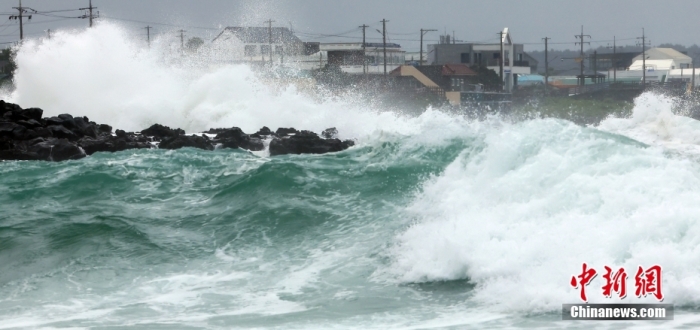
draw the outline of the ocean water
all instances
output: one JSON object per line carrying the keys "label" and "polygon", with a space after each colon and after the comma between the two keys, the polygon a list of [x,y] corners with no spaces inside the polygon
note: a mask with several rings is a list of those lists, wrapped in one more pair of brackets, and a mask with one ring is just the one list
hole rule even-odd
{"label": "ocean water", "polygon": [[[676,100],[648,92],[638,98],[630,118],[609,118],[592,128],[557,119],[512,120],[500,115],[477,120],[431,108],[419,115],[383,111],[353,100],[360,96],[311,96],[295,88],[270,88],[246,66],[221,63],[211,52],[183,57],[164,40],[157,40],[149,51],[120,27],[102,23],[92,30],[56,33],[52,40],[27,41],[17,54],[16,89],[2,96],[25,107],[41,106],[49,116],[67,112],[129,130],[140,130],[156,122],[194,132],[207,128],[238,126],[251,133],[264,125],[319,131],[336,126],[342,138],[356,139],[356,146],[337,154],[271,156],[239,150],[140,150],[97,154],[74,162],[0,162],[0,329],[474,329],[497,328],[698,328],[700,319],[700,123],[681,115]],[[561,303],[578,303],[578,292],[568,284],[584,262],[600,270],[605,265],[623,267],[630,273],[639,265],[662,265],[665,302],[677,306],[674,322],[561,322]],[[595,290],[603,284],[600,276],[587,288],[590,302],[615,302]],[[629,297],[622,302],[655,302],[654,298]]]}

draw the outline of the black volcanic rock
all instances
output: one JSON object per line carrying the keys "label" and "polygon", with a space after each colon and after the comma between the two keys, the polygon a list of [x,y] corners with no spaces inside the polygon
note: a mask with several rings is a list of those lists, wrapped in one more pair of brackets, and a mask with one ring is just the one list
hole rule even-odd
{"label": "black volcanic rock", "polygon": [[24,127],[20,125],[12,122],[0,122],[0,136],[13,136],[13,131],[19,127]]}
{"label": "black volcanic rock", "polygon": [[200,136],[192,135],[194,136],[179,135],[179,136],[167,138],[160,142],[159,147],[161,149],[179,149],[185,147],[191,147],[208,150],[213,150],[214,147],[209,139],[205,135]]}
{"label": "black volcanic rock", "polygon": [[54,125],[58,125],[62,126],[63,125],[63,121],[61,118],[57,117],[49,117],[51,118],[46,118],[45,121],[47,126]]}
{"label": "black volcanic rock", "polygon": [[228,130],[230,129],[228,128],[212,128],[207,131],[203,132],[203,133],[210,134],[219,134]]}
{"label": "black volcanic rock", "polygon": [[233,127],[217,134],[213,141],[216,143],[221,143],[223,148],[240,148],[247,149],[252,151],[256,151],[263,150],[264,146],[262,140],[256,137],[252,137],[244,133],[239,127]]}
{"label": "black volcanic rock", "polygon": [[345,150],[355,143],[351,141],[342,141],[338,139],[322,139],[315,133],[308,131],[302,131],[291,136],[287,136],[280,138],[274,138],[270,144],[270,156],[289,154],[306,154],[304,153],[320,154]]}
{"label": "black volcanic rock", "polygon": [[280,137],[292,134],[295,134],[300,132],[293,128],[281,128],[281,127],[277,129],[276,134],[276,135]]}
{"label": "black volcanic rock", "polygon": [[26,120],[19,120],[15,122],[27,128],[34,128],[44,126],[40,122],[34,119],[30,119]]}
{"label": "black volcanic rock", "polygon": [[52,134],[52,136],[59,138],[65,138],[70,140],[74,140],[78,138],[78,136],[72,131],[63,126],[59,125],[52,125],[47,127]]}
{"label": "black volcanic rock", "polygon": [[185,131],[179,128],[175,129],[171,129],[170,127],[157,124],[155,124],[150,127],[146,129],[141,131],[142,135],[153,137],[158,141],[167,138],[172,137],[176,137],[180,135],[184,135]]}
{"label": "black volcanic rock", "polygon": [[187,136],[183,130],[156,124],[138,133],[117,129],[113,136],[111,126],[90,121],[87,117],[74,117],[68,113],[48,118],[42,118],[43,110],[38,108],[23,109],[17,105],[0,100],[0,160],[38,160],[59,161],[82,158],[97,152],[113,152],[131,149],[153,148],[151,141],[161,140],[159,147],[163,149],[177,149],[185,147],[191,147],[209,150],[214,150],[214,142],[226,148],[239,148],[257,151],[264,149],[263,138],[273,137],[270,146],[270,155],[313,153],[319,154],[344,150],[353,145],[353,141],[341,141],[332,137],[337,136],[337,130],[333,127],[322,132],[325,139],[310,131],[299,131],[293,128],[279,128],[274,133],[267,127],[263,127],[255,133],[248,135],[238,127],[210,129],[208,133],[217,133],[212,141],[206,136]]}
{"label": "black volcanic rock", "polygon": [[275,133],[266,126],[264,126],[256,132],[250,135],[255,137],[260,138],[264,136],[275,135]]}
{"label": "black volcanic rock", "polygon": [[28,152],[35,154],[39,160],[43,160],[60,161],[72,159],[79,159],[84,157],[87,155],[78,146],[65,139],[55,139],[55,138],[34,144],[28,148]]}
{"label": "black volcanic rock", "polygon": [[62,120],[62,125],[68,129],[71,130],[77,128],[74,118],[69,114],[61,114],[57,117]]}
{"label": "black volcanic rock", "polygon": [[87,117],[75,117],[74,120],[76,127],[73,132],[80,136],[88,136],[96,139],[99,134],[99,131],[96,124],[88,121]]}
{"label": "black volcanic rock", "polygon": [[150,143],[132,133],[125,133],[125,135],[121,137],[113,136],[100,136],[96,138],[88,137],[87,136],[81,139],[76,143],[84,149],[86,154],[91,155],[96,152],[114,152],[132,149],[146,149],[153,148]]}
{"label": "black volcanic rock", "polygon": [[99,132],[102,133],[111,134],[112,132],[112,128],[110,125],[104,124],[100,124],[98,127]]}
{"label": "black volcanic rock", "polygon": [[42,118],[43,114],[43,110],[39,108],[29,108],[27,109],[26,109],[22,112],[24,116],[25,116],[29,119],[34,119],[32,120],[40,121]]}

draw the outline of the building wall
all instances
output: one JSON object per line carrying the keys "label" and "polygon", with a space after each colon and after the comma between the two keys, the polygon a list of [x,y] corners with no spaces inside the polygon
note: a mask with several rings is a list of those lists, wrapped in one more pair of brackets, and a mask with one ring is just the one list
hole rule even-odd
{"label": "building wall", "polygon": [[[498,57],[500,53],[500,44],[433,44],[428,46],[428,64],[435,65],[461,63],[469,65],[498,66]],[[529,66],[533,72],[537,70],[537,61],[526,53],[522,44],[513,44],[513,52],[514,66]],[[504,45],[505,60],[504,65],[509,66],[510,45]]]}

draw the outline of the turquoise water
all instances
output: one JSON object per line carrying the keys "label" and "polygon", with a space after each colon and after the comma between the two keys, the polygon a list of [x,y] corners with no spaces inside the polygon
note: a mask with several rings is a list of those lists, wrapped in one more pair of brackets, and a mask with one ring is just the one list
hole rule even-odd
{"label": "turquoise water", "polygon": [[[74,162],[0,162],[0,268],[0,328],[141,328],[145,329],[318,328],[387,328],[586,327],[590,324],[560,322],[560,303],[576,302],[577,292],[566,285],[580,262],[628,264],[656,260],[660,248],[670,254],[660,261],[666,270],[667,299],[685,307],[680,325],[699,325],[692,311],[697,302],[692,283],[697,277],[697,217],[700,206],[688,202],[700,196],[699,164],[623,136],[552,119],[510,124],[497,120],[467,124],[456,134],[428,142],[419,136],[383,135],[336,154],[271,157],[238,150],[147,150],[101,153]],[[625,232],[612,229],[632,222],[644,227]],[[661,219],[649,215],[667,207]],[[593,245],[582,244],[599,236]]]}
{"label": "turquoise water", "polygon": [[[376,109],[359,94],[340,95],[302,87],[260,81],[250,67],[225,62],[226,50],[207,49],[195,55],[171,52],[168,39],[154,39],[151,48],[134,42],[129,30],[102,22],[91,30],[57,32],[51,40],[27,39],[18,50],[13,92],[0,91],[0,97],[23,107],[42,107],[46,116],[68,113],[126,130],[140,130],[156,122],[195,133],[214,127],[239,127],[250,133],[262,127],[292,127],[318,132],[336,126],[342,139],[354,139],[357,145],[338,154],[269,156],[266,151],[251,153],[240,150],[145,150],[95,154],[80,160],[61,162],[0,162],[0,329],[473,329],[496,328],[699,328],[700,316],[700,123],[682,115],[677,100],[647,92],[638,98],[629,118],[606,118],[598,126],[584,127],[559,119],[525,120],[493,115],[476,121],[454,111],[429,108],[420,114]],[[623,267],[628,271],[657,264],[663,267],[664,302],[678,307],[674,322],[561,322],[561,304],[578,302],[578,292],[568,284],[572,275],[579,274],[583,261],[601,272],[604,266]],[[657,302],[653,297],[603,298],[599,275],[587,289],[590,302]]]}

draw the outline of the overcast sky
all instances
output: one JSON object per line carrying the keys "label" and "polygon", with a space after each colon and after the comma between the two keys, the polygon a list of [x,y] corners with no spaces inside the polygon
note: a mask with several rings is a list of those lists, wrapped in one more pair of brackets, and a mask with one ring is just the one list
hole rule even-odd
{"label": "overcast sky", "polygon": [[[611,44],[614,35],[620,45],[635,45],[644,28],[653,46],[660,43],[699,44],[698,31],[700,27],[700,0],[500,0],[445,0],[441,1],[421,0],[382,1],[378,0],[356,0],[346,1],[324,0],[93,0],[102,20],[119,23],[133,31],[135,37],[145,37],[145,25],[154,27],[151,33],[176,38],[175,30],[184,29],[188,37],[196,36],[210,38],[216,35],[223,26],[264,26],[267,19],[274,20],[273,26],[291,26],[303,41],[342,42],[361,41],[361,30],[358,26],[367,23],[367,42],[381,42],[380,20],[387,19],[388,41],[400,43],[406,51],[419,51],[420,28],[439,30],[426,34],[425,43],[435,43],[442,33],[455,34],[457,40],[468,42],[498,42],[496,33],[506,26],[510,29],[514,42],[526,44],[525,50],[540,50],[544,48],[541,38],[549,36],[552,49],[574,49],[575,36],[584,26],[584,33],[591,36],[592,47]],[[25,27],[25,37],[36,38],[46,35],[46,30],[73,29],[87,28],[87,19],[69,18],[82,15],[81,11],[65,11],[33,16]],[[23,0],[23,5],[42,12],[87,7],[89,0]],[[14,42],[19,38],[19,23],[5,17],[0,20],[0,42]],[[11,14],[19,1],[0,0],[0,13]]]}

